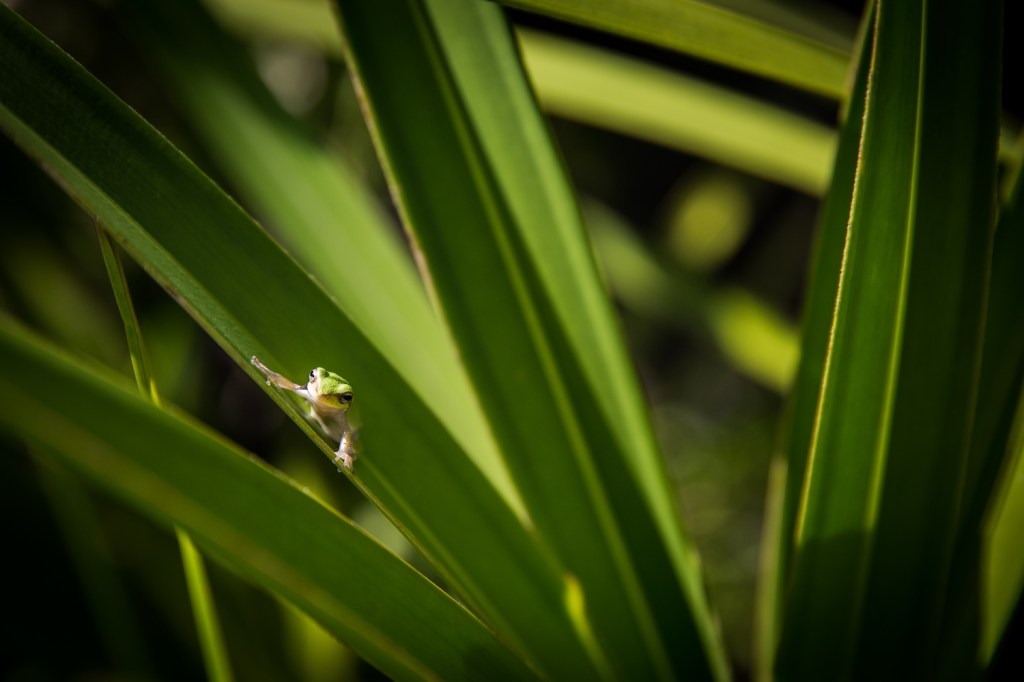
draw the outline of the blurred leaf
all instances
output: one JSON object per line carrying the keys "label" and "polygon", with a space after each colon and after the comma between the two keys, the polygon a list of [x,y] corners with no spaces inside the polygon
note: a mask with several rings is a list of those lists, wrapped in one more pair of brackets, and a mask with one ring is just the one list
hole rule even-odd
{"label": "blurred leaf", "polygon": [[576,42],[533,31],[521,30],[519,35],[531,81],[544,108],[554,114],[703,157],[815,195],[823,193],[828,184],[836,134],[827,127],[757,99],[679,73]]}
{"label": "blurred leaf", "polygon": [[301,671],[301,679],[307,682],[333,682],[337,680],[357,679],[358,660],[352,651],[342,644],[313,619],[287,602],[281,602],[282,637],[294,668]]}
{"label": "blurred leaf", "polygon": [[[617,101],[607,92],[573,93],[568,96],[541,84],[554,80],[554,74],[580,71],[589,80],[614,83],[616,88],[634,89],[633,85],[617,76],[621,73],[637,74],[648,87],[656,84],[661,88],[647,97],[678,101],[674,88],[697,84],[701,92],[713,94],[713,100],[726,107],[727,121],[743,114],[729,103],[744,103],[742,96],[642,62],[624,55],[607,55],[621,66],[604,75],[586,67],[594,62],[583,55],[590,52],[604,52],[552,36],[545,39],[563,43],[565,47],[534,56],[531,38],[520,42],[543,106],[563,117],[596,125],[692,153],[711,154],[705,141],[689,134],[691,127],[685,120],[668,120],[658,112],[640,110],[624,97]],[[304,44],[328,55],[338,55],[342,48],[328,0],[203,0],[219,19],[234,31],[257,41],[280,40]],[[853,32],[847,19],[824,16],[835,12],[830,6],[807,0],[795,4],[761,0],[714,0],[711,12],[735,17],[739,36],[774,32],[827,49],[839,50],[846,70]],[[780,178],[768,178],[816,194],[824,193],[832,158],[818,166],[815,160],[821,151],[789,158],[781,144],[776,150],[761,148],[751,158],[717,159],[756,174],[762,162],[779,166]],[[818,136],[811,122],[767,105],[763,100],[751,100],[752,106],[769,114],[770,125],[808,140]],[[1019,127],[1004,121],[1000,137],[1000,160],[1008,165],[1019,167],[1024,147],[1014,143]],[[837,76],[834,96],[846,102],[850,88]],[[717,127],[702,131],[713,139],[721,139]],[[634,122],[657,123],[636,131]],[[829,132],[827,146],[835,148],[835,136]],[[591,112],[591,98],[601,106]],[[823,176],[822,184],[805,185]],[[692,0],[682,0],[682,4],[700,5]],[[550,65],[552,75],[541,72]],[[540,34],[522,29],[520,34]],[[525,0],[535,5],[542,0]]]}
{"label": "blurred leaf", "polygon": [[983,581],[982,632],[980,658],[983,664],[991,661],[1014,612],[1024,597],[1024,552],[1021,545],[1021,534],[1024,529],[1024,392],[1018,397],[1014,432],[1008,440],[1006,451],[1006,470],[1000,481],[986,525],[983,564]]}
{"label": "blurred leaf", "polygon": [[828,3],[817,0],[711,0],[711,4],[717,5],[803,35],[818,42],[829,45],[846,52],[851,52],[854,48],[857,25],[855,18],[850,17],[839,3]]}
{"label": "blurred leaf", "polygon": [[127,364],[115,317],[112,312],[96,294],[90,282],[83,278],[63,254],[36,234],[18,240],[6,248],[0,256],[2,267],[33,320],[51,335],[82,350],[84,354],[100,359],[113,368]]}
{"label": "blurred leaf", "polygon": [[981,370],[978,391],[978,407],[971,443],[971,458],[968,463],[964,493],[963,532],[976,532],[989,505],[994,487],[1010,455],[1006,447],[1017,409],[1016,400],[1024,380],[1024,315],[1020,314],[1020,294],[1024,289],[1024,196],[1024,175],[1020,175],[1009,203],[1000,216],[995,235]]}
{"label": "blurred leaf", "polygon": [[[255,353],[287,375],[301,377],[317,363],[343,372],[356,388],[362,413],[364,452],[353,481],[391,516],[433,563],[445,581],[540,670],[587,670],[586,656],[566,603],[567,580],[544,548],[462,450],[437,416],[451,406],[417,393],[334,301],[232,202],[162,137],[77,65],[5,7],[0,7],[0,127],[44,166],[83,207],[96,214],[126,248],[254,378],[257,372],[247,361]],[[265,389],[317,443],[327,458],[333,458],[333,446],[324,442],[295,403],[275,389]]]}
{"label": "blurred leaf", "polygon": [[203,558],[190,537],[179,528],[176,533],[181,553],[182,565],[189,591],[197,635],[199,640],[208,678],[215,682],[231,682],[235,679],[209,582]]}
{"label": "blurred leaf", "polygon": [[[988,542],[982,546],[986,554],[981,558],[988,573],[983,584],[988,587],[982,612],[982,661],[988,663],[1016,605],[1024,593],[1024,554],[1020,540],[1024,527],[1024,370],[1024,317],[1020,313],[1020,293],[1024,288],[1024,184],[1024,175],[1018,175],[1011,202],[1001,215],[996,234],[976,422],[966,484],[962,534],[972,536],[983,521],[987,523]],[[963,614],[952,612],[948,619],[963,618]]]}
{"label": "blurred leaf", "polygon": [[935,664],[942,604],[951,561],[957,510],[973,412],[994,204],[1000,73],[999,13],[995,2],[968,5],[935,3],[881,1],[879,8],[858,166],[837,299],[800,509],[796,516],[795,547],[779,654],[779,676],[809,678],[834,675],[837,667],[856,678],[924,675]]}
{"label": "blurred leaf", "polygon": [[[759,100],[640,60],[540,32],[523,29],[516,32],[531,80],[543,108],[552,114],[698,155],[816,195],[823,193],[828,184],[836,135],[828,127]],[[222,19],[238,31],[299,41],[316,47],[325,44],[324,32],[333,28],[326,0],[306,0],[301,13],[292,13],[292,0],[263,0],[253,3],[234,0],[207,0]],[[328,54],[338,52],[337,37],[333,37]],[[312,7],[323,7],[314,19]]]}
{"label": "blurred leaf", "polygon": [[76,364],[5,319],[0,321],[0,398],[6,407],[0,414],[4,428],[53,449],[65,462],[157,520],[181,526],[210,554],[241,574],[300,606],[382,671],[396,678],[452,678],[501,674],[513,678],[533,678],[532,674],[471,614],[352,525],[306,495],[296,485],[198,425],[155,406],[102,374]]}
{"label": "blurred leaf", "polygon": [[338,54],[340,50],[339,32],[329,0],[203,0],[203,4],[221,20],[247,33],[271,34],[277,37],[295,40],[306,43],[329,54]]}
{"label": "blurred leaf", "polygon": [[704,677],[723,672],[722,661],[692,563],[677,522],[640,393],[594,271],[572,196],[524,77],[501,10],[486,3],[342,3],[339,8],[352,66],[400,207],[430,273],[432,287],[510,469],[538,529],[579,582],[598,644],[618,676],[666,678],[691,670]]}
{"label": "blurred leaf", "polygon": [[793,328],[778,313],[749,293],[742,290],[726,288],[715,289],[700,279],[671,268],[659,259],[620,218],[607,209],[591,202],[587,207],[587,216],[594,249],[610,289],[626,308],[639,316],[686,330],[700,338],[713,339],[717,348],[737,371],[762,385],[781,393],[789,386],[799,352]]}
{"label": "blurred leaf", "polygon": [[743,244],[751,228],[755,212],[753,193],[736,173],[716,169],[699,173],[682,181],[671,202],[665,242],[674,259],[688,268],[703,273],[715,270],[731,258]]}
{"label": "blurred leaf", "polygon": [[35,457],[40,486],[50,505],[69,557],[82,584],[99,634],[110,658],[122,673],[142,677],[152,674],[153,669],[148,644],[142,634],[142,623],[135,604],[130,599],[127,582],[114,563],[106,532],[98,516],[96,506],[84,484],[64,467],[56,464],[53,452],[38,452]]}
{"label": "blurred leaf", "polygon": [[523,9],[672,49],[837,99],[845,98],[844,82],[850,56],[843,50],[819,43],[804,36],[719,6],[693,0],[604,0],[598,3],[573,0],[502,0],[502,4]]}
{"label": "blurred leaf", "polygon": [[709,310],[711,328],[723,352],[736,365],[738,370],[762,384],[783,394],[790,384],[799,354],[796,335],[792,327],[783,317],[748,293],[738,290],[724,290],[717,293],[712,300]]}
{"label": "blurred leaf", "polygon": [[[1024,316],[1020,315],[1020,292],[1024,290],[1024,204],[1021,200],[1022,179],[1020,175],[998,221],[994,243],[982,359],[978,387],[978,402],[965,477],[953,571],[945,607],[943,655],[947,666],[954,668],[987,665],[1017,599],[1007,582],[1019,569],[1015,562],[1024,562],[1020,540],[1024,525],[1012,529],[1018,503],[1013,482],[1016,452],[1011,434],[1020,415],[1019,397],[1024,379]],[[978,651],[978,631],[982,633],[982,657]],[[999,604],[998,598],[1010,599]]]}
{"label": "blurred leaf", "polygon": [[[847,69],[850,40],[848,36],[822,29],[821,22],[809,21],[807,13],[785,8],[746,14],[724,6],[690,0],[606,0],[600,3],[587,3],[570,0],[503,0],[502,4],[521,8],[666,47],[837,98],[845,96],[844,78]],[[307,0],[297,3],[292,0],[204,0],[220,18],[246,32],[298,40],[335,53],[339,47],[326,0]]]}

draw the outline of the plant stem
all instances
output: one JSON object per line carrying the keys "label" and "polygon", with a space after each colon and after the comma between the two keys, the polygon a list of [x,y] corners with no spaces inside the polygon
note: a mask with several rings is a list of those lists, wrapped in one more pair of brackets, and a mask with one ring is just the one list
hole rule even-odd
{"label": "plant stem", "polygon": [[[201,556],[189,536],[179,528],[175,528],[201,649],[208,678],[216,682],[232,682],[233,678],[229,659],[207,576]],[[129,292],[122,262],[108,234],[97,221],[97,235],[110,282],[123,323],[136,382],[141,393],[159,406],[160,400],[147,358],[138,321]]]}

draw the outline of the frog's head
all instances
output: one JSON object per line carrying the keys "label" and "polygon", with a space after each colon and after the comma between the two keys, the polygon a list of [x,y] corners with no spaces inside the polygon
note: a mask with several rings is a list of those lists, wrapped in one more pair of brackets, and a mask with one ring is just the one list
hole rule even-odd
{"label": "frog's head", "polygon": [[321,367],[317,367],[310,372],[306,390],[320,403],[334,408],[347,411],[353,400],[354,396],[352,388],[344,378]]}

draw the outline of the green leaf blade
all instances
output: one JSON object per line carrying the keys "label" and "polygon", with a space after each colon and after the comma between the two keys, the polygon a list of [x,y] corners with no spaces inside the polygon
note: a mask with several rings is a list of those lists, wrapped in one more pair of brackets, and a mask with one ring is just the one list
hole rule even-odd
{"label": "green leaf blade", "polygon": [[849,57],[844,51],[719,6],[690,0],[604,0],[600,2],[579,2],[572,0],[502,0],[504,4],[676,50],[728,66],[793,85],[822,95],[842,99],[846,91],[844,85]]}
{"label": "green leaf blade", "polygon": [[525,62],[543,108],[556,115],[633,136],[719,162],[814,195],[821,195],[828,185],[835,148],[835,133],[822,125],[756,99],[682,74],[576,42],[529,30],[518,31]]}
{"label": "green leaf blade", "polygon": [[[310,366],[323,365],[342,371],[360,393],[365,451],[354,480],[418,546],[448,582],[497,631],[540,670],[585,671],[588,659],[564,602],[566,579],[512,509],[462,450],[436,414],[446,409],[440,400],[427,403],[333,300],[231,201],[174,148],[77,65],[6,9],[1,9],[0,124],[25,150],[39,158],[80,204],[96,214],[126,248],[255,379],[261,380],[247,361],[256,354],[289,376],[303,376]],[[267,391],[331,458],[333,451],[295,406],[272,388]]]}
{"label": "green leaf blade", "polygon": [[[814,676],[841,664],[860,678],[882,673],[923,674],[936,658],[939,613],[949,570],[974,400],[993,213],[998,107],[998,20],[993,4],[967,10],[934,3],[883,3],[879,4],[873,61],[846,249],[802,505],[797,520],[795,551],[779,660],[783,675]],[[950,168],[965,169],[963,177],[948,172]]]}
{"label": "green leaf blade", "polygon": [[776,507],[766,512],[766,549],[762,550],[770,560],[760,582],[758,650],[763,675],[769,674],[775,654],[780,623],[782,598],[788,581],[793,549],[793,539],[816,419],[819,393],[824,373],[843,258],[861,138],[869,68],[872,54],[873,22],[869,13],[859,49],[857,69],[848,109],[841,127],[831,185],[821,210],[808,281],[808,292],[803,314],[799,360],[786,410],[783,414],[777,468],[779,472],[776,486],[769,488],[770,504]]}
{"label": "green leaf blade", "polygon": [[176,94],[186,116],[217,158],[221,168],[243,192],[247,202],[269,217],[289,248],[390,361],[426,399],[449,406],[439,414],[467,452],[515,509],[522,508],[466,384],[465,376],[427,300],[423,285],[380,207],[341,160],[329,154],[276,103],[260,80],[246,50],[222,32],[193,0],[150,0],[124,7],[133,28],[140,34],[142,45],[153,57]]}
{"label": "green leaf blade", "polygon": [[295,484],[199,427],[158,407],[56,353],[36,338],[5,321],[0,324],[1,365],[0,394],[6,407],[1,418],[5,428],[50,447],[74,468],[154,518],[183,527],[208,552],[244,576],[297,604],[383,671],[397,679],[448,679],[507,671],[511,678],[531,679],[534,675],[468,612],[357,528],[302,492]]}
{"label": "green leaf blade", "polygon": [[716,647],[689,548],[679,530],[636,382],[623,353],[581,229],[577,210],[523,77],[500,12],[485,4],[389,3],[374,6],[344,4],[339,7],[349,54],[395,196],[429,271],[433,289],[531,518],[583,589],[590,625],[617,675],[665,678],[689,669],[712,677]]}

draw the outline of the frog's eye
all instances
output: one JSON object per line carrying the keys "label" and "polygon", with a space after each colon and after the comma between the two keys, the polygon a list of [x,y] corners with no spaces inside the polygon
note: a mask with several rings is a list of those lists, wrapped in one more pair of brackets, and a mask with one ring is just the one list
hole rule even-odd
{"label": "frog's eye", "polygon": [[345,392],[341,394],[340,393],[339,398],[342,402],[347,404],[351,402],[353,398],[353,394],[350,392]]}
{"label": "frog's eye", "polygon": [[315,381],[317,377],[316,376],[316,371],[315,369],[310,372],[309,376],[309,380],[311,381]]}

